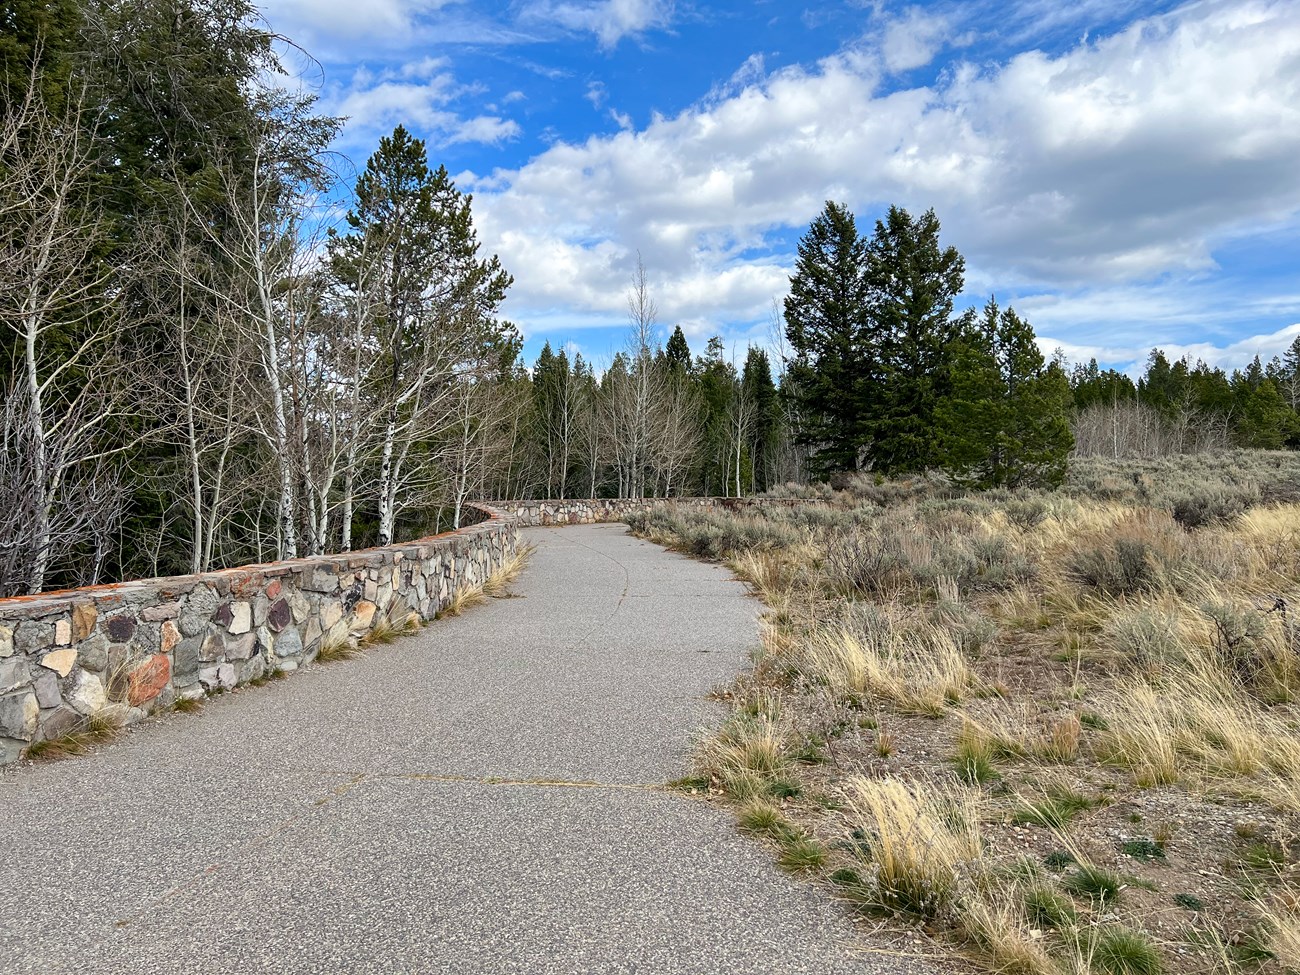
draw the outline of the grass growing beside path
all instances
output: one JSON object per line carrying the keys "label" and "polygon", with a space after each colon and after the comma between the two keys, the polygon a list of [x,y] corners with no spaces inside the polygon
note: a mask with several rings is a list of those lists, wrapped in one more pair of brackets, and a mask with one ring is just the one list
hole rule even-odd
{"label": "grass growing beside path", "polygon": [[657,509],[631,520],[637,533],[685,552],[729,562],[768,605],[762,652],[729,693],[734,713],[698,754],[699,774],[719,801],[734,803],[742,828],[772,845],[782,866],[817,878],[863,913],[904,922],[991,969],[1033,975],[1300,972],[1300,472],[1292,455],[1242,454],[1129,467],[1088,461],[1061,492],[965,494],[927,477],[883,484],[863,475],[836,490],[810,489],[817,504],[729,513]]}

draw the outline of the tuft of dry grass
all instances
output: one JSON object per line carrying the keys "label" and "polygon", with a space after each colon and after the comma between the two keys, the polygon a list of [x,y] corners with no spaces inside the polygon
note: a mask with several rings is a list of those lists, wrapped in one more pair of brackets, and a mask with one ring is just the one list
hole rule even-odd
{"label": "tuft of dry grass", "polygon": [[966,661],[951,633],[933,625],[906,630],[884,627],[863,634],[845,628],[819,631],[799,650],[801,669],[839,695],[868,694],[887,699],[905,713],[940,716],[948,704],[958,702],[982,684]]}
{"label": "tuft of dry grass", "polygon": [[767,715],[763,714],[752,717],[738,717],[730,721],[714,736],[706,741],[700,755],[701,771],[722,778],[733,772],[747,772],[762,776],[775,775],[784,772],[790,764],[789,746],[783,733],[777,722]]}
{"label": "tuft of dry grass", "polygon": [[1014,890],[1003,887],[995,891],[989,891],[983,896],[972,896],[963,900],[959,910],[960,928],[981,952],[991,970],[1006,975],[1060,975],[1060,969],[1047,950],[1040,932],[1028,924],[1014,896]]}
{"label": "tuft of dry grass", "polygon": [[482,586],[483,595],[492,598],[504,598],[509,595],[508,586],[517,580],[529,563],[535,551],[535,545],[527,544],[519,546],[514,554],[491,574]]}
{"label": "tuft of dry grass", "polygon": [[931,785],[890,777],[873,779],[857,776],[845,782],[849,821],[866,836],[867,855],[858,845],[859,856],[867,856],[874,871],[875,890],[881,905],[901,913],[931,918],[939,916],[954,904],[963,878],[982,853],[978,793],[956,785]]}
{"label": "tuft of dry grass", "polygon": [[26,749],[25,757],[32,760],[56,760],[85,754],[97,745],[114,740],[124,727],[122,708],[115,706],[110,706],[92,714],[81,728],[58,737],[34,743]]}
{"label": "tuft of dry grass", "polygon": [[315,661],[322,663],[329,663],[354,659],[363,654],[363,649],[357,641],[349,635],[332,637],[328,636],[323,637]]}
{"label": "tuft of dry grass", "polygon": [[436,613],[437,618],[460,616],[467,609],[485,602],[488,597],[485,592],[483,584],[472,586],[461,586],[452,594],[446,606]]}
{"label": "tuft of dry grass", "polygon": [[1283,967],[1300,972],[1300,890],[1285,884],[1268,898],[1255,900],[1255,905],[1261,917],[1266,934],[1268,947]]}
{"label": "tuft of dry grass", "polygon": [[359,645],[365,647],[390,643],[401,636],[416,633],[421,627],[420,615],[414,611],[406,610],[389,615],[377,617],[369,630],[361,639]]}

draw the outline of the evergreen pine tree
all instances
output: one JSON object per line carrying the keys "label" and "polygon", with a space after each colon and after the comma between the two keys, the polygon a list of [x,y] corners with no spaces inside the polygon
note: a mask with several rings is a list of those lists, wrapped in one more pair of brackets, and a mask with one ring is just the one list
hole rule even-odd
{"label": "evergreen pine tree", "polygon": [[[867,362],[882,361],[883,393],[869,418],[871,467],[886,474],[922,471],[938,465],[939,447],[935,431],[935,408],[948,394],[949,349],[962,324],[952,318],[954,300],[963,288],[964,260],[955,248],[939,245],[939,221],[932,209],[916,218],[900,207],[891,207],[885,221],[877,221],[875,232],[866,249],[865,285],[868,333],[861,344]],[[871,382],[870,369],[855,373]]]}
{"label": "evergreen pine tree", "polygon": [[664,352],[666,362],[670,368],[680,370],[682,374],[689,372],[691,364],[691,355],[689,346],[680,325],[676,325],[667,342]]}
{"label": "evergreen pine tree", "polygon": [[1070,387],[1064,371],[1056,361],[1046,365],[1031,326],[1010,309],[999,310],[995,300],[990,299],[981,318],[967,317],[951,353],[950,393],[936,408],[937,433],[943,466],[958,483],[971,487],[1053,486],[1062,480],[1073,441],[1069,425]]}
{"label": "evergreen pine tree", "polygon": [[781,416],[777,389],[772,377],[770,362],[765,351],[752,345],[748,352],[741,379],[743,395],[753,411],[749,449],[753,465],[754,489],[760,491],[770,488],[775,478],[774,463]]}
{"label": "evergreen pine tree", "polygon": [[874,409],[878,366],[866,341],[867,321],[866,242],[858,236],[853,214],[844,206],[830,201],[798,243],[798,260],[784,308],[786,332],[794,357],[788,367],[789,389],[800,417],[798,440],[810,448],[809,466],[815,475],[860,468],[868,424]]}

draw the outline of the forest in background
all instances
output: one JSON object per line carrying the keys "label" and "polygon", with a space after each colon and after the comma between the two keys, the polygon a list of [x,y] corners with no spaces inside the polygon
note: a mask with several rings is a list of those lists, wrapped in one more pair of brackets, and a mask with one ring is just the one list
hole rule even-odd
{"label": "forest in background", "polygon": [[682,329],[660,321],[651,280],[639,260],[629,279],[625,350],[599,364],[547,345],[532,364],[522,361],[519,330],[499,313],[512,279],[495,256],[480,253],[469,197],[402,126],[383,139],[358,174],[329,149],[344,120],[323,115],[312,96],[286,84],[278,53],[289,49],[246,0],[14,0],[0,4],[0,407],[0,596],[371,546],[454,526],[467,500],[498,497],[742,494],[866,469],[883,475],[938,469],[966,487],[1051,485],[1074,454],[1153,457],[1232,446],[1294,448],[1300,441],[1300,340],[1284,357],[1234,373],[1153,354],[1142,378],[1042,357],[1030,324],[990,299],[980,312],[954,312],[964,284],[961,255],[940,245],[938,218],[893,207],[870,235],[858,235],[852,212],[831,202],[804,235],[788,298],[774,309],[769,348],[728,349],[718,337],[693,351]]}

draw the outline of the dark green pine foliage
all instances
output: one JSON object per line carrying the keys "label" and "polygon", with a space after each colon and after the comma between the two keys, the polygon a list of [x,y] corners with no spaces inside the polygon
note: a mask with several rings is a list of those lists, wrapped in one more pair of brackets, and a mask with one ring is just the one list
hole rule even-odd
{"label": "dark green pine foliage", "polygon": [[1032,327],[1011,309],[999,310],[995,300],[990,299],[981,317],[968,316],[953,347],[950,368],[951,394],[937,405],[936,418],[942,465],[957,483],[971,488],[1053,486],[1062,481],[1073,442],[1068,418],[1071,399],[1068,379],[1058,363],[1046,363],[1036,343]]}
{"label": "dark green pine foliage", "polygon": [[573,468],[577,460],[577,440],[574,425],[575,399],[574,376],[571,372],[566,352],[553,353],[548,340],[540,353],[533,369],[533,428],[547,478],[547,497],[569,498],[569,485]]}
{"label": "dark green pine foliage", "polygon": [[748,450],[752,463],[753,491],[765,491],[772,487],[776,478],[775,466],[780,434],[781,413],[777,387],[773,379],[769,358],[763,349],[750,346],[741,378],[742,395],[752,411]]}
{"label": "dark green pine foliage", "polygon": [[724,346],[720,337],[714,336],[709,339],[704,356],[697,357],[694,368],[694,375],[702,409],[701,424],[704,433],[697,475],[702,494],[709,495],[727,494],[731,458],[728,447],[729,436],[728,425],[737,383],[734,367],[724,359]]}
{"label": "dark green pine foliage", "polygon": [[1266,375],[1257,355],[1245,370],[1234,372],[1231,383],[1234,401],[1235,435],[1238,447],[1281,450],[1296,435],[1298,423],[1295,412],[1291,410],[1273,379]]}
{"label": "dark green pine foliage", "polygon": [[1092,358],[1087,365],[1076,365],[1072,371],[1069,378],[1074,406],[1079,410],[1095,405],[1113,406],[1118,403],[1135,401],[1137,395],[1137,387],[1129,376],[1114,369],[1101,370],[1096,359]]}
{"label": "dark green pine foliage", "polygon": [[794,356],[788,366],[788,392],[800,416],[797,440],[808,448],[811,473],[824,476],[837,471],[858,470],[864,461],[869,427],[878,404],[879,364],[874,346],[868,343],[867,243],[858,235],[854,215],[844,206],[830,201],[799,242],[795,274],[790,279],[791,290],[784,302],[785,331]]}
{"label": "dark green pine foliage", "polygon": [[[82,21],[82,6],[75,0],[0,0],[0,113],[7,114],[22,105],[30,92],[45,110],[57,113],[64,109],[76,53],[77,33]],[[35,92],[31,92],[33,78],[36,82]]]}
{"label": "dark green pine foliage", "polygon": [[691,353],[686,339],[680,325],[673,328],[674,329],[667,342],[664,351],[665,361],[671,369],[678,370],[680,375],[684,375],[690,371],[691,363]]}
{"label": "dark green pine foliage", "polygon": [[876,360],[880,362],[883,380],[878,404],[869,403],[870,456],[873,469],[887,475],[918,472],[938,466],[939,444],[935,429],[935,412],[948,393],[950,348],[962,325],[952,317],[954,301],[964,285],[964,260],[954,247],[942,247],[939,238],[940,224],[932,209],[916,218],[895,205],[883,221],[877,221],[874,235],[866,248],[865,283],[869,333],[858,356],[871,365],[866,374],[870,383]]}
{"label": "dark green pine foliage", "polygon": [[518,345],[514,327],[494,316],[512,280],[495,255],[481,260],[471,214],[472,196],[459,193],[444,166],[430,172],[424,141],[413,138],[401,125],[383,139],[356,183],[354,205],[346,216],[347,232],[330,235],[331,265],[341,283],[357,287],[366,262],[378,265],[373,277],[378,291],[380,346],[387,355],[395,389],[409,358],[423,346],[425,328],[454,329],[475,339],[483,355],[513,361]]}

